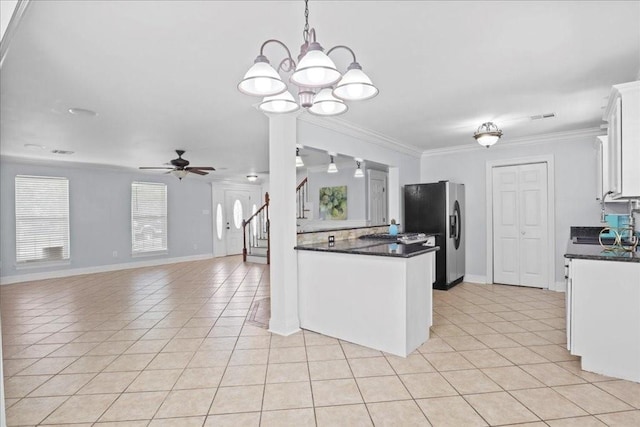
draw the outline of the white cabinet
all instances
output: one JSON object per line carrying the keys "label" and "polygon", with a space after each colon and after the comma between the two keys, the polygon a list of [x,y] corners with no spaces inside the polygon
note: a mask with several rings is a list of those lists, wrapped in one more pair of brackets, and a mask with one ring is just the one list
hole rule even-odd
{"label": "white cabinet", "polygon": [[567,299],[566,303],[567,317],[567,347],[571,354],[581,356],[582,369],[600,374],[632,381],[640,382],[640,263],[635,262],[570,259],[568,263]]}
{"label": "white cabinet", "polygon": [[606,157],[606,166],[602,169],[605,174],[602,181],[604,185],[603,192],[612,191],[612,198],[635,198],[640,197],[640,81],[636,81],[613,86],[603,118],[608,124],[608,137],[603,146],[606,146],[606,155],[603,150],[603,161]]}

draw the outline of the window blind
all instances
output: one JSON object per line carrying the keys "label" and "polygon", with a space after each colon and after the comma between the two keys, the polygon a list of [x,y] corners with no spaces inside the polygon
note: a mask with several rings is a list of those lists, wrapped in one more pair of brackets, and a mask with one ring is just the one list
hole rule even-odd
{"label": "window blind", "polygon": [[22,264],[41,261],[49,261],[68,260],[70,256],[69,231],[69,202],[68,179],[59,177],[26,176],[18,175],[15,179],[16,252],[16,260],[18,264]]}
{"label": "window blind", "polygon": [[133,182],[131,196],[131,212],[132,254],[140,254],[154,252],[167,251],[167,196],[166,185],[161,183]]}

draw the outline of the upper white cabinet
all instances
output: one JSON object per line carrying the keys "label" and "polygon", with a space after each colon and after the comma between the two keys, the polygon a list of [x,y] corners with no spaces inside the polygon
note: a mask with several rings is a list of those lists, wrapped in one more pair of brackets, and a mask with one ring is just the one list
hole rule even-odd
{"label": "upper white cabinet", "polygon": [[603,168],[605,175],[602,180],[603,186],[603,193],[609,190],[613,192],[611,198],[640,198],[640,80],[613,86],[603,118],[608,124],[608,137],[602,146],[606,148],[606,154],[603,153],[603,159],[606,163]]}

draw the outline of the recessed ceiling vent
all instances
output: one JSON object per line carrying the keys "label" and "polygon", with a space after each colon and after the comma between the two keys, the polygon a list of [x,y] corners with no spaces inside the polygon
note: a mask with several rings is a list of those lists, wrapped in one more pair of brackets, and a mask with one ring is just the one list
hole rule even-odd
{"label": "recessed ceiling vent", "polygon": [[540,120],[553,118],[557,115],[554,113],[543,113],[545,114],[541,114],[530,116],[531,120]]}
{"label": "recessed ceiling vent", "polygon": [[73,151],[61,150],[55,149],[50,151],[55,154],[66,155],[70,155],[74,153]]}

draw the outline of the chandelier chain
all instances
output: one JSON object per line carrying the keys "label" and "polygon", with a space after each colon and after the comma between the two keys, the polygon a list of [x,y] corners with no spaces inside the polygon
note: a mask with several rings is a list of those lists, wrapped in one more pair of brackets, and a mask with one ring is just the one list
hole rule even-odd
{"label": "chandelier chain", "polygon": [[308,19],[309,13],[308,4],[308,0],[305,0],[305,14],[304,12],[305,20],[305,24],[303,32],[303,37],[306,44],[309,40],[309,24]]}

